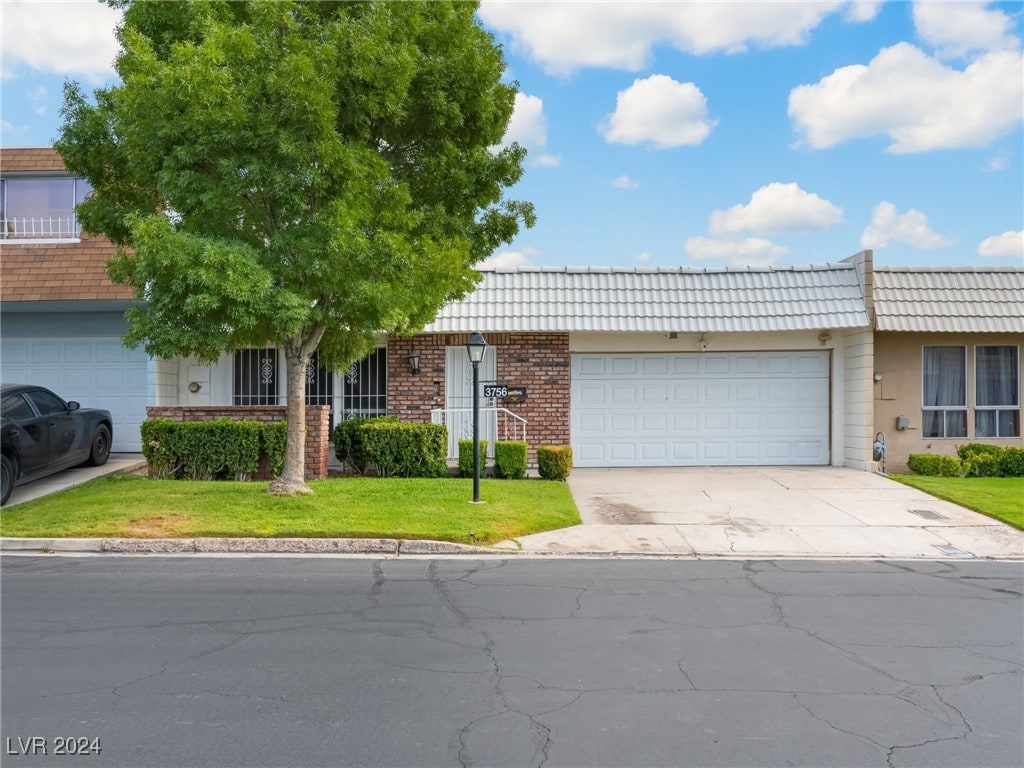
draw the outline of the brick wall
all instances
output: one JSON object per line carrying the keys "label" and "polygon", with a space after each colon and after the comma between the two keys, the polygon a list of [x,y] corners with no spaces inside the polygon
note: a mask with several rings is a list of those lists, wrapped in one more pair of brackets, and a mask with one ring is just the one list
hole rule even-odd
{"label": "brick wall", "polygon": [[[177,422],[190,422],[214,420],[224,418],[272,423],[285,421],[286,406],[147,406],[147,418],[167,418]],[[306,405],[305,479],[325,479],[328,474],[329,442],[329,407]]]}
{"label": "brick wall", "polygon": [[[498,380],[527,389],[526,401],[519,404],[497,403],[527,421],[528,463],[535,465],[536,446],[543,444],[569,444],[570,355],[568,333],[507,333],[486,335],[489,355],[496,354],[496,375]],[[430,409],[445,408],[445,349],[450,346],[464,346],[470,334],[435,334],[418,336],[411,339],[391,339],[388,345],[388,412],[407,422],[430,422]],[[419,353],[421,372],[413,376],[409,370],[408,356],[413,347]]]}

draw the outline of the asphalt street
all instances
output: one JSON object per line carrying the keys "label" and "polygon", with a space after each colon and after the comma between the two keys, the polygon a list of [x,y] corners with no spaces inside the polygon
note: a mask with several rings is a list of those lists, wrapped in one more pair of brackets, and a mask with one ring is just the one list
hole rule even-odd
{"label": "asphalt street", "polygon": [[4,766],[840,766],[1019,766],[1024,764],[1024,570],[1020,563],[616,560],[93,556],[4,556],[0,563],[2,666],[0,754]]}

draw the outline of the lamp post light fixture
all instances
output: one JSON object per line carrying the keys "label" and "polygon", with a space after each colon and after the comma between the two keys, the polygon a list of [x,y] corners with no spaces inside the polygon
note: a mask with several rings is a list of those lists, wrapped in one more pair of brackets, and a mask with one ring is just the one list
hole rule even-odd
{"label": "lamp post light fixture", "polygon": [[480,503],[479,492],[480,465],[479,448],[479,399],[480,395],[479,382],[479,365],[483,361],[488,344],[479,332],[474,332],[467,341],[466,347],[469,359],[473,367],[473,496],[472,503]]}
{"label": "lamp post light fixture", "polygon": [[420,372],[420,353],[413,347],[407,357],[411,374],[415,375]]}

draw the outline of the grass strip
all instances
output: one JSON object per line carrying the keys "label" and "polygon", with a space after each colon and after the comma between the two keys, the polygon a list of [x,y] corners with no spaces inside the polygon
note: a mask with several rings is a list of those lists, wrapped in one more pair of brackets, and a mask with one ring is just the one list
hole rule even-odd
{"label": "grass strip", "polygon": [[8,537],[148,538],[237,537],[331,537],[427,539],[486,545],[531,533],[580,524],[579,514],[566,483],[537,480],[481,480],[481,504],[471,504],[473,482],[469,479],[340,478],[309,482],[315,493],[285,498],[264,493],[266,483],[214,482],[158,480],[128,475],[112,475],[42,498],[0,510],[0,535]]}
{"label": "grass strip", "polygon": [[891,479],[999,520],[1024,531],[1024,478],[957,478],[914,475],[889,475]]}

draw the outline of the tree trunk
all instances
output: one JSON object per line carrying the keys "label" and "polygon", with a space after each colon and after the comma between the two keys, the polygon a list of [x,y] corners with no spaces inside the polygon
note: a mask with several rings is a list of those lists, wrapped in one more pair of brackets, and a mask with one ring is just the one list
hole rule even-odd
{"label": "tree trunk", "polygon": [[324,331],[323,327],[316,327],[308,337],[297,336],[287,340],[283,344],[286,362],[287,402],[286,418],[287,422],[287,438],[284,463],[281,474],[271,482],[267,489],[268,493],[282,494],[313,493],[305,483],[306,389],[306,373],[307,367]]}

